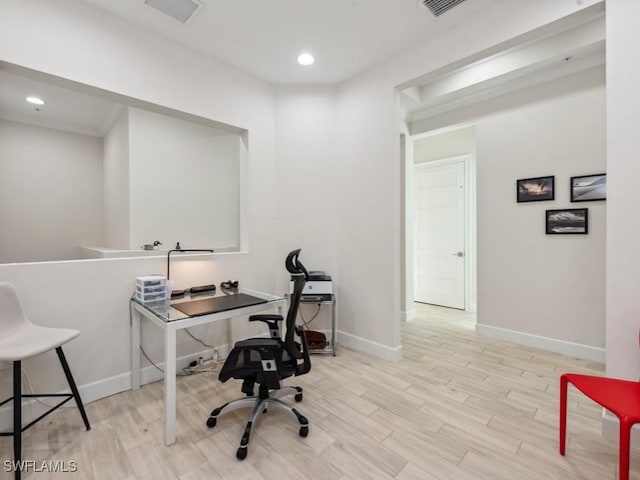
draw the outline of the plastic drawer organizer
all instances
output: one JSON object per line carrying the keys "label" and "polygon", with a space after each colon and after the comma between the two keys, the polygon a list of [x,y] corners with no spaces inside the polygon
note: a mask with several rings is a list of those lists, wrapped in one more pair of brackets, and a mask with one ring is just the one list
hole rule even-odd
{"label": "plastic drawer organizer", "polygon": [[162,301],[166,300],[168,298],[167,291],[166,278],[161,276],[144,276],[136,278],[136,299],[142,303],[148,303]]}

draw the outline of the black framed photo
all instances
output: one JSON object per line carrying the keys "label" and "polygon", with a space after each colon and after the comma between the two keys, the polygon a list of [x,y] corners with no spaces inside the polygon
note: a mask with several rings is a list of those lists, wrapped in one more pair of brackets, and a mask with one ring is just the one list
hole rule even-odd
{"label": "black framed photo", "polygon": [[526,202],[539,201],[554,200],[555,198],[554,176],[548,176],[544,177],[521,179],[517,180],[517,202]]}
{"label": "black framed photo", "polygon": [[588,234],[588,208],[580,208],[578,209],[570,209],[546,210],[546,234]]}
{"label": "black framed photo", "polygon": [[571,193],[571,202],[595,201],[600,200],[606,200],[606,173],[598,174],[571,177],[570,181]]}

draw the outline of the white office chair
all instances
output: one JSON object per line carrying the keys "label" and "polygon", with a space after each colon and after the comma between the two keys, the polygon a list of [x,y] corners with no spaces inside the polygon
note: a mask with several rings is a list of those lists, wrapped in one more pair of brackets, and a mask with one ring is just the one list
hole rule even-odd
{"label": "white office chair", "polygon": [[[13,431],[0,433],[0,436],[13,436],[15,478],[17,480],[21,479],[21,469],[15,467],[20,465],[21,459],[22,442],[21,435],[27,429],[71,399],[75,399],[86,428],[90,430],[89,422],[78,391],[61,346],[79,335],[79,331],[70,329],[41,327],[30,322],[23,311],[15,288],[9,283],[0,281],[0,361],[13,361],[13,396],[0,403],[0,407],[13,399]],[[22,394],[21,385],[21,360],[55,349],[72,393],[68,394]],[[24,427],[22,425],[22,398],[32,398],[35,397],[63,397],[62,401]]]}

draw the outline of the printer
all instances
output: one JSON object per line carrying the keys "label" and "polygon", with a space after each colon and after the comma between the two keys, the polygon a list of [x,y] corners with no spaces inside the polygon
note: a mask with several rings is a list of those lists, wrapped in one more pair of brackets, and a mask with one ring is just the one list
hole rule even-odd
{"label": "printer", "polygon": [[[316,302],[331,301],[333,296],[333,285],[331,276],[326,274],[324,271],[309,271],[309,277],[303,289],[301,296],[301,302]],[[290,284],[290,291],[293,291],[293,275]]]}

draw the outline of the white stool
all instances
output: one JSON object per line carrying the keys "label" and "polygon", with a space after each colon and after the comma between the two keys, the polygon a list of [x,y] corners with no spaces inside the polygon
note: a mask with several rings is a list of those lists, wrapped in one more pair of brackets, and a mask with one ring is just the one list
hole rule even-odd
{"label": "white stool", "polygon": [[[79,335],[79,331],[71,329],[41,327],[31,323],[24,313],[15,289],[10,283],[0,281],[0,361],[13,361],[13,396],[0,403],[0,407],[13,399],[13,432],[0,433],[0,436],[13,436],[15,479],[19,480],[21,476],[21,453],[22,448],[21,433],[73,398],[76,402],[87,430],[91,429],[77,388],[63,352],[61,346]],[[72,393],[68,394],[22,394],[21,385],[21,360],[55,349]],[[22,399],[32,397],[65,397],[62,401],[26,426],[22,426]]]}

